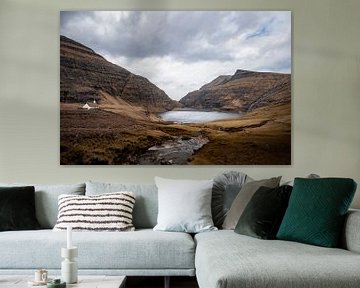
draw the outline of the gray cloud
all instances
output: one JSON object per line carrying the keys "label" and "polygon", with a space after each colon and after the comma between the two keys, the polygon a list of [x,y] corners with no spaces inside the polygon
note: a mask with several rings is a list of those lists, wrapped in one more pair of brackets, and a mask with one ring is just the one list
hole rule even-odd
{"label": "gray cloud", "polygon": [[[211,81],[211,77],[220,73],[233,74],[236,69],[250,69],[264,71],[291,72],[291,12],[261,11],[132,11],[62,11],[61,16],[61,29],[60,33],[88,46],[111,61],[130,70],[149,78],[157,85],[166,85],[162,88],[173,98],[183,97],[187,92],[183,89],[190,86],[188,76],[180,76],[193,72],[194,76],[190,82],[199,85],[196,89],[203,85],[203,81]],[[178,73],[171,72],[163,79],[167,69],[179,69]],[[170,95],[167,88],[171,89],[176,95]],[[197,75],[196,71],[204,73],[206,75]],[[207,71],[210,67],[218,71]],[[160,68],[154,68],[156,62]],[[171,79],[170,74],[177,78]]]}

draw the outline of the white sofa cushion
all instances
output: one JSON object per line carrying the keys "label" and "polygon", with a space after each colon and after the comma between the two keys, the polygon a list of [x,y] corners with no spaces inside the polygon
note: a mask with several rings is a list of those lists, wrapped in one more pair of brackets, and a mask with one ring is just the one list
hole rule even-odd
{"label": "white sofa cushion", "polygon": [[211,204],[213,180],[178,180],[155,177],[155,182],[158,189],[158,197],[159,211],[157,219],[157,224],[154,228],[154,230],[183,232],[194,233],[216,230],[214,226],[211,214]]}

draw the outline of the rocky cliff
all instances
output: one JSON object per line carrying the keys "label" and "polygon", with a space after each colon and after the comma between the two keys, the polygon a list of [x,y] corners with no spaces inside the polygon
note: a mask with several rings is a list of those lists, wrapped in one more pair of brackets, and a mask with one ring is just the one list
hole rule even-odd
{"label": "rocky cliff", "polygon": [[220,76],[209,83],[204,85],[198,90],[190,92],[180,100],[180,103],[189,108],[211,110],[218,109],[220,110],[241,111],[245,112],[255,110],[253,109],[274,104],[279,104],[291,102],[291,74],[286,74],[263,72],[258,72],[243,70],[237,70],[234,75],[226,75]]}
{"label": "rocky cliff", "polygon": [[170,110],[180,105],[179,103],[169,98],[165,92],[145,78],[134,74],[119,66],[111,63],[91,49],[75,41],[64,36],[60,36],[60,101],[68,103],[84,103],[95,100],[100,104],[105,103],[108,105],[132,105],[142,107],[148,111],[154,112]]}

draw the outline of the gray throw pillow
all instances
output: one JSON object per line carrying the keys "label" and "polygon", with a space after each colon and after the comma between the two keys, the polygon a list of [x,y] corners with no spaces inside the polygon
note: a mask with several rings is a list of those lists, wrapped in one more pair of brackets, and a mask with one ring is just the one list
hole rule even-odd
{"label": "gray throw pillow", "polygon": [[[304,178],[313,179],[317,179],[321,177],[317,174],[312,173],[308,175]],[[294,179],[287,181],[282,184],[284,185],[294,186]]]}
{"label": "gray throw pillow", "polygon": [[211,195],[213,183],[213,180],[204,180],[200,181],[192,180],[184,180],[166,179],[158,177],[155,177],[155,182],[158,189],[158,200],[159,210],[157,220],[157,224],[153,230],[182,232],[195,233],[209,231],[218,229],[213,224],[211,213]]}
{"label": "gray throw pillow", "polygon": [[243,185],[240,191],[235,199],[232,204],[230,209],[225,218],[222,227],[228,230],[234,230],[243,212],[250,200],[258,189],[262,186],[272,188],[278,187],[280,182],[281,176],[273,178],[249,182]]}
{"label": "gray throw pillow", "polygon": [[247,182],[251,181],[252,179],[244,173],[235,171],[229,171],[220,174],[214,178],[214,183],[212,191],[212,204],[211,202],[212,214],[213,219],[215,227],[221,228],[225,218],[233,202],[240,190],[243,185]]}

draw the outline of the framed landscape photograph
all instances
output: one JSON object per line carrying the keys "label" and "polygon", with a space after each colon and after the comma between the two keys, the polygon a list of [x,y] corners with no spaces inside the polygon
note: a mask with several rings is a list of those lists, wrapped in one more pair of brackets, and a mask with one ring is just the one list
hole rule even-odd
{"label": "framed landscape photograph", "polygon": [[60,11],[60,165],[291,165],[291,11]]}

